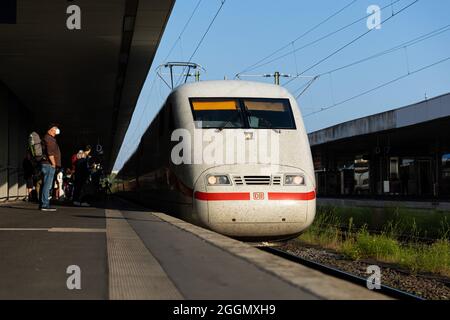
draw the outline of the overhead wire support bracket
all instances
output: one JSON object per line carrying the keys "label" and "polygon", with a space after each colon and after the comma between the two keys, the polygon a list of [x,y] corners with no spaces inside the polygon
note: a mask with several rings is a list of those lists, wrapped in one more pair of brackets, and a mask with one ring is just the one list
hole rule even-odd
{"label": "overhead wire support bracket", "polygon": [[[235,79],[237,79],[241,80],[242,77],[262,77],[266,78],[273,77],[276,85],[280,85],[280,78],[284,77],[285,78],[299,77],[299,75],[295,75],[295,76],[288,74],[284,74],[277,71],[273,74],[237,74],[235,75]],[[303,77],[311,78],[312,77],[304,76],[300,76]]]}
{"label": "overhead wire support bracket", "polygon": [[[186,83],[189,76],[192,76],[191,72],[189,71],[194,70],[202,70],[205,72],[207,71],[200,65],[196,63],[188,62],[168,62],[157,67],[157,74],[172,91],[174,87],[174,75],[173,69],[179,67],[183,67],[183,71],[187,68],[188,68],[186,73],[182,72],[182,76],[185,77],[184,83]],[[170,86],[168,83],[163,77],[161,72],[160,71],[162,67],[167,68],[169,68],[170,74]],[[199,71],[194,74],[196,78],[196,81],[199,81],[200,73]]]}
{"label": "overhead wire support bracket", "polygon": [[266,78],[273,77],[276,85],[280,85],[280,78],[303,78],[312,79],[306,89],[320,76],[309,76],[298,74],[297,75],[285,74],[284,74],[277,71],[273,74],[236,74],[235,78],[239,80],[243,77],[262,77]]}
{"label": "overhead wire support bracket", "polygon": [[315,76],[313,76],[311,80],[307,83],[306,87],[296,96],[296,100],[297,99],[302,95],[303,95],[303,93],[307,91],[312,84],[321,76],[319,75]]}

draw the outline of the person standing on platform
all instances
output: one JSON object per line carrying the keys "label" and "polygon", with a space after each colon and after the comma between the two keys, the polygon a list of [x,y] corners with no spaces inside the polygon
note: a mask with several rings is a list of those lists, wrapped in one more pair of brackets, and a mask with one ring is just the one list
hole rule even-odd
{"label": "person standing on platform", "polygon": [[75,175],[73,197],[73,205],[76,206],[89,207],[90,205],[89,203],[82,201],[85,197],[84,190],[90,175],[90,158],[91,148],[89,144],[85,149],[81,157],[82,158],[77,159],[75,166]]}
{"label": "person standing on platform", "polygon": [[56,208],[50,207],[50,201],[49,196],[52,189],[56,168],[61,167],[61,154],[60,149],[55,137],[60,134],[60,130],[57,125],[51,124],[48,129],[48,130],[43,139],[42,144],[43,142],[44,154],[45,156],[41,162],[41,172],[43,177],[40,200],[40,211],[56,211]]}

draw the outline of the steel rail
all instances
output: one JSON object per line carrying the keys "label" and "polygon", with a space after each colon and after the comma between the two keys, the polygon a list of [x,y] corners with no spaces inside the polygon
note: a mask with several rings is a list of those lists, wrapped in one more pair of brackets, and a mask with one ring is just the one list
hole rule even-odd
{"label": "steel rail", "polygon": [[[308,267],[329,275],[354,283],[358,285],[366,287],[367,279],[338,269],[333,267],[328,266],[308,259],[303,258],[291,253],[285,251],[278,248],[270,247],[260,247],[259,249],[290,261],[301,264]],[[423,298],[415,295],[392,287],[388,286],[382,284],[380,289],[375,290],[393,298],[404,300],[426,300]]]}

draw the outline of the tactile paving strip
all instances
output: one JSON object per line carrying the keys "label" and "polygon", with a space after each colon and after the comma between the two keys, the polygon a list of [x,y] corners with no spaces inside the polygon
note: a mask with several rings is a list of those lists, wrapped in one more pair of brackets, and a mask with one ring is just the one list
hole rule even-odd
{"label": "tactile paving strip", "polygon": [[181,299],[183,298],[177,289],[168,277],[158,262],[152,255],[138,236],[119,211],[106,209],[105,213],[106,219],[108,260],[109,272],[109,298],[113,300],[144,299]]}

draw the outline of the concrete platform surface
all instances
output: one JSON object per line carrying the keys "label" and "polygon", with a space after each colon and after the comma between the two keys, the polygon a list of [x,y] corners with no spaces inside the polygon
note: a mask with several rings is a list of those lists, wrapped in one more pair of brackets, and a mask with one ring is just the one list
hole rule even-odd
{"label": "concrete platform surface", "polygon": [[77,208],[69,206],[57,206],[58,212],[44,213],[37,210],[37,205],[21,202],[0,205],[0,299],[209,299],[386,299],[382,295],[271,255],[246,244],[193,225],[159,212],[152,212],[118,199],[113,199],[106,204],[88,208]]}

